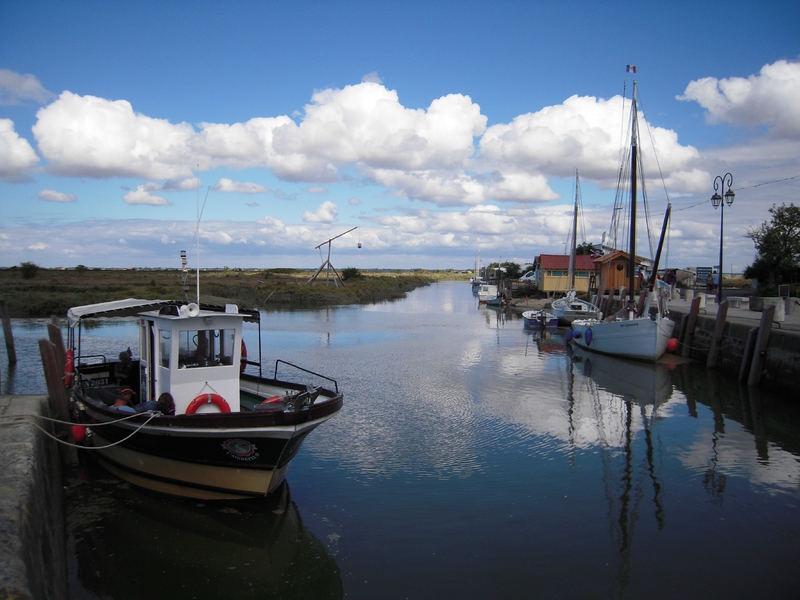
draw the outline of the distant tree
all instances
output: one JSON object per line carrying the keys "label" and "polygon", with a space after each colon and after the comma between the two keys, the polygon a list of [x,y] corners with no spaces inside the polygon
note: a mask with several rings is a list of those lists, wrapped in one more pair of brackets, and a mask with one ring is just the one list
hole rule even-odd
{"label": "distant tree", "polygon": [[506,276],[512,279],[518,279],[522,274],[522,268],[519,264],[512,262],[505,262],[502,266],[506,268]]}
{"label": "distant tree", "polygon": [[35,277],[40,269],[38,265],[32,262],[24,262],[20,264],[21,275],[23,279],[31,279]]}
{"label": "distant tree", "polygon": [[771,219],[748,231],[747,236],[755,243],[756,257],[753,263],[745,270],[744,277],[749,278],[758,278],[760,288],[772,288],[781,283],[794,283],[800,280],[800,208],[791,203],[788,207],[784,204],[779,207],[775,205],[770,209]]}
{"label": "distant tree", "polygon": [[77,273],[81,273],[81,274],[87,271],[88,271],[88,269],[85,265],[81,264],[78,264],[74,269]]}
{"label": "distant tree", "polygon": [[500,277],[502,276],[515,279],[519,278],[522,273],[522,269],[520,265],[512,262],[507,261],[505,262],[493,262],[488,267],[490,276],[494,277],[495,270],[500,269],[505,269],[504,273],[498,273],[497,276]]}
{"label": "distant tree", "polygon": [[593,249],[593,245],[589,242],[584,242],[576,246],[576,255],[587,255],[591,254]]}

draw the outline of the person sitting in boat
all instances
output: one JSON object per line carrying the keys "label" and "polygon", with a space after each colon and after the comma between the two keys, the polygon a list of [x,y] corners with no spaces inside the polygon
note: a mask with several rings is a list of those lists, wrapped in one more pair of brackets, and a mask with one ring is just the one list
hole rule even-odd
{"label": "person sitting in boat", "polygon": [[158,399],[139,404],[134,407],[135,412],[157,411],[164,415],[174,415],[175,411],[175,406],[173,397],[169,393],[165,392],[160,395]]}
{"label": "person sitting in boat", "polygon": [[125,351],[121,352],[119,355],[119,362],[115,363],[114,368],[114,377],[115,375],[117,385],[124,386],[130,386],[133,379],[133,370],[132,353],[130,347]]}
{"label": "person sitting in boat", "polygon": [[121,412],[128,412],[132,413],[136,412],[132,402],[132,398],[134,394],[133,390],[129,387],[124,387],[116,390],[116,398],[111,407]]}

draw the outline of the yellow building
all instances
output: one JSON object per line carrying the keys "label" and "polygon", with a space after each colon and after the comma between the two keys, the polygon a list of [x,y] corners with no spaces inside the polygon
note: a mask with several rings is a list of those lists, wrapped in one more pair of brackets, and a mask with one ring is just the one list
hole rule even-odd
{"label": "yellow building", "polygon": [[[569,271],[569,255],[553,255],[543,254],[536,257],[535,266],[539,273],[538,289],[551,295],[557,295],[565,293],[570,290]],[[577,292],[585,293],[596,286],[596,275],[595,260],[589,255],[576,255],[574,268],[575,280],[574,284]]]}

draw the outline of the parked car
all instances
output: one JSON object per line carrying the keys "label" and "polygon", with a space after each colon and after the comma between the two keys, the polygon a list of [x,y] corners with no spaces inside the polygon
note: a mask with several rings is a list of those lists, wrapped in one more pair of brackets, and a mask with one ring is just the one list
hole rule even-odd
{"label": "parked car", "polygon": [[521,277],[520,277],[518,281],[525,284],[533,285],[537,284],[537,273],[534,271],[528,271]]}

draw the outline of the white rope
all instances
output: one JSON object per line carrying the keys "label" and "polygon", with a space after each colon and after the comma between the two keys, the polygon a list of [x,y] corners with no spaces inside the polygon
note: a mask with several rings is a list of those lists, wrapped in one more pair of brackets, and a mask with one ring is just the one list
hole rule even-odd
{"label": "white rope", "polygon": [[31,414],[0,416],[0,419],[7,418],[24,418],[29,417],[41,419],[55,423],[69,425],[77,425],[89,427],[94,427],[114,424],[142,415],[149,415],[149,418],[126,437],[116,442],[103,446],[91,446],[91,447],[70,443],[53,435],[35,422],[32,425],[57,442],[67,446],[79,449],[94,450],[106,449],[120,444],[131,438],[152,420],[156,417],[163,415],[158,411],[145,411],[145,412],[133,414],[127,417],[108,422],[85,425],[51,418],[40,415]]}

